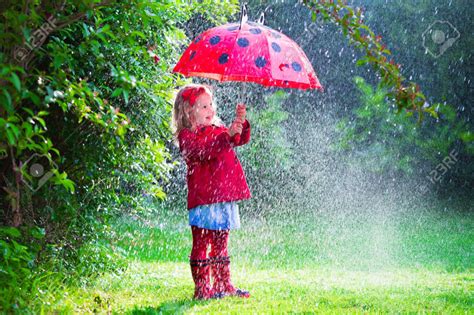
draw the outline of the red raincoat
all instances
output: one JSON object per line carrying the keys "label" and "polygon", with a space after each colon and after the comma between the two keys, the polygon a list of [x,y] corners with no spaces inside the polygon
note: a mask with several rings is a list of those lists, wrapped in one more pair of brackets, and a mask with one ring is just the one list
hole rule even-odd
{"label": "red raincoat", "polygon": [[234,136],[230,137],[225,126],[219,126],[213,125],[200,128],[193,132],[189,129],[185,128],[181,130],[178,136],[180,150],[187,164],[187,175],[188,197],[187,204],[188,210],[200,205],[249,199],[251,196],[242,167],[231,144],[238,146],[246,144],[250,139],[250,126],[249,121],[245,120],[239,142],[237,143]]}

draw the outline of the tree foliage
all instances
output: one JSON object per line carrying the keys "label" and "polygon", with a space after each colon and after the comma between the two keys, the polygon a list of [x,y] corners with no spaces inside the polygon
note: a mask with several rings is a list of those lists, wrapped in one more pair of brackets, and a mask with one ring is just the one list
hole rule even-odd
{"label": "tree foliage", "polygon": [[[78,277],[117,266],[111,256],[113,246],[103,241],[115,237],[108,224],[108,218],[124,212],[147,211],[140,203],[145,195],[160,199],[165,197],[163,187],[174,164],[167,146],[171,135],[169,120],[175,87],[186,83],[169,71],[181,52],[181,46],[189,41],[183,27],[192,16],[199,15],[213,23],[221,23],[238,10],[237,2],[144,1],[78,0],[61,2],[39,1],[13,1],[3,4],[0,19],[0,105],[1,198],[2,224],[13,226],[6,232],[41,228],[45,236],[35,242],[39,247],[35,249],[26,232],[14,237],[11,233],[2,233],[0,268],[10,267],[12,272],[31,267],[22,253],[28,253],[29,260],[45,263],[54,257],[55,265],[50,268],[59,272],[74,272]],[[28,292],[17,292],[9,285],[1,290],[9,293],[4,309],[23,306]],[[11,248],[17,249],[17,268],[7,254]],[[2,273],[1,282],[16,285],[12,279]],[[33,289],[33,280],[26,277]]]}
{"label": "tree foliage", "polygon": [[391,52],[382,41],[381,36],[375,34],[363,21],[363,12],[361,8],[354,8],[341,1],[303,1],[313,12],[312,20],[316,20],[318,13],[326,21],[334,23],[340,27],[344,35],[347,36],[351,44],[363,51],[363,57],[357,61],[357,65],[371,64],[378,73],[381,84],[388,89],[388,96],[395,102],[398,111],[405,110],[411,115],[415,112],[418,113],[418,121],[421,122],[424,112],[430,113],[433,117],[437,116],[434,106],[426,106],[426,97],[420,90],[419,85],[414,82],[408,82],[402,75],[400,71],[400,65],[390,58]]}
{"label": "tree foliage", "polygon": [[434,122],[426,121],[420,126],[405,113],[396,114],[396,108],[388,102],[387,90],[380,84],[374,88],[361,77],[355,77],[354,81],[360,91],[359,106],[355,108],[353,115],[340,120],[337,126],[339,133],[339,139],[336,147],[352,153],[355,157],[354,162],[376,172],[391,172],[400,171],[410,174],[427,165],[432,169],[445,157],[449,155],[452,150],[456,150],[459,156],[464,152],[472,154],[473,150],[472,142],[468,137],[472,137],[466,121],[457,119],[455,109],[450,105],[443,103],[434,104],[438,117]]}

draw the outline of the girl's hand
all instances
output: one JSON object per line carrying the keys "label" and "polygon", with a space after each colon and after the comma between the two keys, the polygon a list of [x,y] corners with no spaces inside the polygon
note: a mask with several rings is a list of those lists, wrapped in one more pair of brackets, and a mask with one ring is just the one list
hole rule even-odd
{"label": "girl's hand", "polygon": [[241,104],[237,104],[236,109],[236,121],[242,124],[245,122],[246,116],[246,106],[247,105],[239,103]]}
{"label": "girl's hand", "polygon": [[242,123],[238,122],[239,121],[234,121],[231,125],[228,131],[228,132],[231,137],[235,135],[236,134],[241,134],[242,132],[243,127]]}

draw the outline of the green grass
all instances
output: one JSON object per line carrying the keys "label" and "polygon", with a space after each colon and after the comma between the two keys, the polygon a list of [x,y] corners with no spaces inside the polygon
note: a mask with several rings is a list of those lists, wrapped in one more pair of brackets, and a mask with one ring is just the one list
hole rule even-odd
{"label": "green grass", "polygon": [[86,288],[65,288],[66,293],[45,309],[49,312],[55,310],[64,313],[111,313],[142,314],[175,313],[223,313],[227,314],[258,313],[437,313],[464,314],[474,310],[474,277],[473,273],[474,223],[472,215],[460,213],[433,211],[421,215],[408,213],[379,217],[372,215],[315,214],[300,216],[288,222],[276,215],[265,220],[247,216],[241,212],[242,229],[231,231],[229,242],[232,278],[236,286],[249,290],[252,295],[250,299],[226,298],[222,300],[196,301],[191,299],[194,288],[188,262],[191,245],[191,235],[187,220],[187,213],[157,214],[152,219],[141,221],[123,218],[116,222],[115,227],[120,238],[120,246],[126,249],[130,266],[122,275],[106,274]]}

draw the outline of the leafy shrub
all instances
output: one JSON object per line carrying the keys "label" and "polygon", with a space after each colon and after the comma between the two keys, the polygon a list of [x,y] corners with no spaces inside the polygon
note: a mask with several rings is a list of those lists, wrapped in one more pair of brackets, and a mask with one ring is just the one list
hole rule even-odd
{"label": "leafy shrub", "polygon": [[354,110],[353,117],[342,118],[336,127],[339,133],[339,138],[337,144],[334,148],[341,150],[352,151],[353,162],[363,166],[367,169],[374,172],[401,172],[407,174],[412,173],[419,168],[433,168],[455,149],[460,159],[462,155],[472,155],[473,149],[472,135],[465,120],[457,116],[455,109],[451,105],[439,103],[432,106],[436,109],[437,119],[427,119],[420,125],[412,118],[413,112],[401,110],[398,114],[396,107],[387,100],[387,91],[380,84],[374,88],[361,77],[355,77],[354,81],[360,93],[359,106]]}
{"label": "leafy shrub", "polygon": [[41,248],[38,244],[30,240],[30,244],[23,243],[21,238],[28,239],[26,238],[41,240],[44,236],[44,230],[36,227],[28,229],[24,229],[23,233],[27,232],[27,235],[23,235],[20,229],[12,227],[0,227],[0,281],[2,285],[0,289],[0,294],[2,297],[1,306],[3,310],[7,310],[12,309],[21,310],[25,300],[33,289],[35,281],[35,275],[33,271],[35,267],[35,257],[37,253]]}
{"label": "leafy shrub", "polygon": [[[0,44],[0,151],[2,180],[6,180],[0,191],[1,224],[19,227],[38,225],[44,229],[45,236],[38,251],[32,250],[24,238],[24,233],[15,240],[18,248],[9,258],[19,262],[10,271],[10,277],[22,278],[26,269],[27,259],[35,261],[34,274],[45,275],[48,268],[57,273],[59,278],[82,279],[86,282],[96,273],[123,268],[118,249],[109,239],[114,239],[114,231],[109,226],[110,219],[120,213],[134,213],[148,210],[142,201],[145,195],[161,200],[165,195],[162,188],[174,165],[166,147],[171,135],[169,120],[174,89],[185,82],[169,72],[181,52],[181,45],[190,41],[181,27],[194,16],[199,16],[207,23],[222,23],[238,9],[236,0],[218,3],[204,2],[95,1],[56,2],[40,1],[10,2],[2,6]],[[25,162],[35,154],[41,155],[44,171],[50,170],[53,176],[34,192],[24,184],[36,178]],[[30,297],[27,293],[18,294],[18,306],[26,308],[35,301],[35,294],[30,291]],[[2,246],[15,249],[15,242],[2,236]],[[44,39],[38,42],[38,30],[47,30]],[[16,290],[12,285],[5,289],[14,298]],[[25,49],[30,50],[25,54],[17,54]]]}

